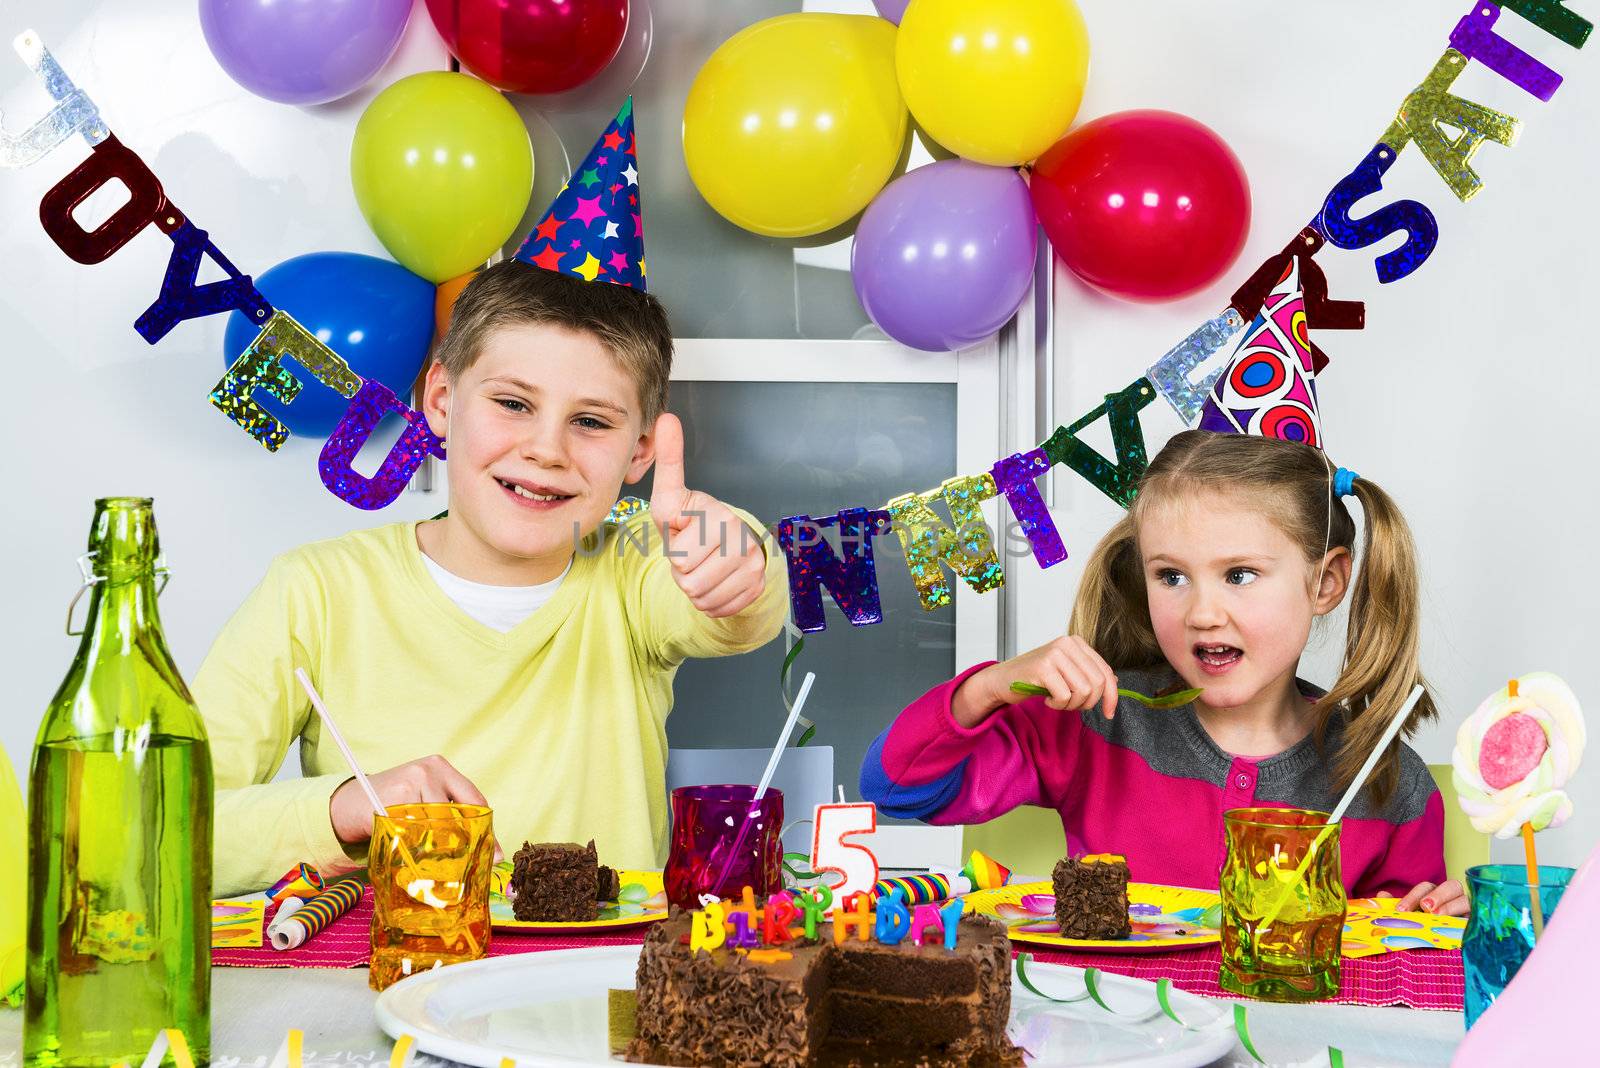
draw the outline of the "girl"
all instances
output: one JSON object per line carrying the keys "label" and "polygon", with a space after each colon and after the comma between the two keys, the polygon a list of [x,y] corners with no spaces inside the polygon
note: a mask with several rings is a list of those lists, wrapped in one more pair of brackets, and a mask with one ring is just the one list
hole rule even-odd
{"label": "girl", "polygon": [[[1395,504],[1376,484],[1331,465],[1317,448],[1260,437],[1190,431],[1178,434],[1150,463],[1131,511],[1103,539],[1086,566],[1067,636],[1005,662],[974,667],[909,704],[870,748],[862,769],[860,791],[888,814],[942,824],[983,823],[1025,803],[1059,809],[1070,853],[1121,852],[1139,881],[1214,888],[1225,858],[1222,812],[1251,804],[1331,809],[1412,687],[1418,682],[1418,585],[1413,540]],[[1464,915],[1467,901],[1459,884],[1444,879],[1442,800],[1422,759],[1399,742],[1382,759],[1344,818],[1340,837],[1344,881],[1351,896],[1403,896],[1401,908]],[[1326,694],[1294,676],[1314,619],[1334,611],[1351,591],[1343,673]],[[1116,694],[1119,685],[1147,694],[1199,686],[1202,697],[1178,709],[1154,710]],[[1363,560],[1350,589],[1356,529],[1343,497],[1356,496],[1367,516]],[[1408,732],[1437,713],[1425,694],[1412,714]],[[1010,685],[1020,681],[1048,689],[1049,697],[1017,697]]]}

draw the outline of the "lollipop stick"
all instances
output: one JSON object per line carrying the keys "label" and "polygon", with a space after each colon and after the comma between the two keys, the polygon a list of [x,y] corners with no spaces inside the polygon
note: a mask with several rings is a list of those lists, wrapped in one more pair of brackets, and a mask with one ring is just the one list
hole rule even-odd
{"label": "lollipop stick", "polygon": [[1525,850],[1525,856],[1530,896],[1530,909],[1535,941],[1542,937],[1544,922],[1539,886],[1539,872],[1534,843],[1534,831],[1530,822],[1524,822],[1521,829]]}

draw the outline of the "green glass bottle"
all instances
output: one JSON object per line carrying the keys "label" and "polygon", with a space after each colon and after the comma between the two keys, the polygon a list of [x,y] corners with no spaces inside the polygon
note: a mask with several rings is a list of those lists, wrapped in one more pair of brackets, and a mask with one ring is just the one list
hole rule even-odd
{"label": "green glass bottle", "polygon": [[163,638],[157,608],[158,535],[148,498],[108,498],[97,501],[84,573],[91,593],[81,645],[39,728],[30,774],[27,951],[23,1054],[24,1068],[140,1064],[160,1029],[180,1028],[197,1065],[209,1064],[210,942],[213,777],[209,749],[200,717]]}

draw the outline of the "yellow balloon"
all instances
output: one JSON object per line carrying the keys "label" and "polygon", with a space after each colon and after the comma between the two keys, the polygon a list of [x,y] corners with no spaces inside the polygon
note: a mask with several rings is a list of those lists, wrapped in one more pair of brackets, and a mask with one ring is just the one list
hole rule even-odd
{"label": "yellow balloon", "polygon": [[702,196],[718,213],[747,230],[774,237],[800,237],[820,233],[846,222],[862,210],[890,179],[905,145],[909,118],[895,78],[895,25],[877,17],[800,12],[766,19],[742,30],[722,44],[699,71],[686,100],[682,135],[687,170]]}
{"label": "yellow balloon", "polygon": [[1085,23],[1073,0],[913,0],[899,25],[896,60],[900,89],[912,114],[929,135],[959,156],[989,165],[1015,165],[1033,160],[1065,134],[1078,110],[1088,69],[1089,48]]}

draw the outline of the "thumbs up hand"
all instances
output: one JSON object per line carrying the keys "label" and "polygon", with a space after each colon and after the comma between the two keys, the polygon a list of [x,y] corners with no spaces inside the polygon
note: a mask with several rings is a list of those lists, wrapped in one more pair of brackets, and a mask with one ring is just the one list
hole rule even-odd
{"label": "thumbs up hand", "polygon": [[664,413],[655,423],[655,473],[649,509],[662,537],[675,582],[695,607],[712,619],[735,615],[756,600],[764,586],[766,559],[760,536],[724,503],[705,493],[686,488],[683,429],[677,417]]}

